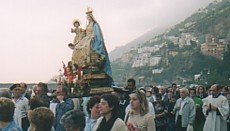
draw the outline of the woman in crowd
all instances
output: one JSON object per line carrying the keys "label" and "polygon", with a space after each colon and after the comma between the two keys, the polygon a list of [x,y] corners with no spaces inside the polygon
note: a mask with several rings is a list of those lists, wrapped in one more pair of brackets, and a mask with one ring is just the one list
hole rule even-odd
{"label": "woman in crowd", "polygon": [[127,113],[125,117],[125,122],[127,125],[129,130],[132,131],[140,130],[141,131],[156,131],[154,118],[153,117],[149,112],[148,114],[148,103],[145,94],[139,90],[136,90],[136,91],[130,94],[130,104],[131,108]]}
{"label": "woman in crowd", "polygon": [[[167,96],[168,94],[168,100],[172,98],[174,98],[172,97],[176,98],[176,95],[175,97],[172,91],[168,91]],[[168,102],[169,102],[170,101],[168,101]]]}
{"label": "woman in crowd", "polygon": [[49,108],[45,107],[39,107],[31,111],[29,115],[30,127],[30,131],[51,131],[54,119],[54,115],[52,111]]}
{"label": "woman in crowd", "polygon": [[202,99],[206,97],[207,97],[206,91],[204,87],[203,86],[199,86],[198,89],[197,96]]}
{"label": "woman in crowd", "polygon": [[110,94],[104,94],[106,95],[102,95],[100,102],[100,106],[99,111],[100,109],[100,115],[101,113],[102,117],[98,119],[96,124],[93,129],[93,131],[127,131],[127,128],[125,124],[121,119],[117,117],[118,108],[119,104],[119,100],[117,96]]}
{"label": "woman in crowd", "polygon": [[92,97],[91,97],[87,103],[87,110],[89,114],[88,118],[87,116],[86,119],[86,125],[84,130],[87,131],[92,131],[95,124],[96,124],[97,120],[100,116],[99,106],[100,100],[100,96],[94,96]]}
{"label": "woman in crowd", "polygon": [[195,131],[202,131],[203,129],[204,124],[205,120],[205,118],[202,111],[202,105],[203,103],[200,97],[199,99],[196,95],[196,89],[194,88],[192,88],[189,90],[190,98],[192,98],[196,106],[196,114],[195,119],[193,124],[194,130]]}

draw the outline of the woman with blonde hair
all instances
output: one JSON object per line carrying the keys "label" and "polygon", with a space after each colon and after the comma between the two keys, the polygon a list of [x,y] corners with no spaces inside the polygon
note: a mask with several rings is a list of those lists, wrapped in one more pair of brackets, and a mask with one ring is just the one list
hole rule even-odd
{"label": "woman with blonde hair", "polygon": [[141,90],[136,90],[136,91],[130,94],[130,103],[131,109],[127,112],[125,117],[125,121],[127,125],[129,130],[132,131],[156,131],[154,118],[153,117],[149,112],[148,114],[148,103],[145,95],[144,92],[140,91]]}

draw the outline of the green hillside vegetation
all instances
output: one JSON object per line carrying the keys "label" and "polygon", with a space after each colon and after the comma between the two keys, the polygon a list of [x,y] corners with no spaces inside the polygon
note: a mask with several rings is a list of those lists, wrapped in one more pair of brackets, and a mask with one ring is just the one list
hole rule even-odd
{"label": "green hillside vegetation", "polygon": [[196,25],[195,25],[193,29],[189,30],[191,31],[193,30],[198,35],[210,34],[217,37],[218,38],[224,38],[228,41],[230,41],[230,29],[229,31],[230,25],[230,3],[227,1],[225,1],[221,3],[216,7],[211,9],[210,10],[206,16],[202,19],[198,20]]}

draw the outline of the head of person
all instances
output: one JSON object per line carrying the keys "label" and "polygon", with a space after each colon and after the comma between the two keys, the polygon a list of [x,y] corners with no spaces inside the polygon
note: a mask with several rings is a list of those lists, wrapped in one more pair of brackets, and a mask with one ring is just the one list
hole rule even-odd
{"label": "head of person", "polygon": [[38,131],[51,131],[54,119],[54,115],[52,111],[49,108],[45,107],[39,107],[35,109],[30,112],[29,116],[30,126],[31,130]]}
{"label": "head of person", "polygon": [[33,85],[32,87],[32,91],[36,96],[37,94],[36,90],[37,86],[38,85]]}
{"label": "head of person", "polygon": [[160,86],[159,90],[160,94],[164,95],[167,91],[167,88],[164,86]]}
{"label": "head of person", "polygon": [[177,84],[176,83],[172,83],[172,86],[171,87],[173,91],[176,91],[177,87]]}
{"label": "head of person", "polygon": [[59,86],[56,91],[56,96],[63,96],[65,99],[67,97],[68,89],[67,88],[63,86]]}
{"label": "head of person", "polygon": [[162,100],[162,95],[158,93],[158,94],[155,95],[156,98],[156,102],[161,102]]}
{"label": "head of person", "polygon": [[99,105],[101,97],[99,96],[95,96],[91,97],[87,103],[87,110],[90,115],[91,120],[92,119],[96,119],[100,117]]}
{"label": "head of person", "polygon": [[21,84],[13,84],[10,88],[11,91],[14,98],[18,98],[21,97],[22,93],[22,89],[20,85]]}
{"label": "head of person", "polygon": [[145,95],[142,91],[138,90],[135,91],[130,94],[130,106],[132,110],[138,110],[140,111],[140,115],[144,115],[148,113],[148,102]]}
{"label": "head of person", "polygon": [[33,97],[29,100],[29,104],[27,105],[29,105],[29,109],[32,110],[33,110],[39,107],[47,107],[47,105],[43,100],[38,98],[39,97]]}
{"label": "head of person", "polygon": [[9,89],[7,88],[0,88],[0,98],[3,97],[11,99],[9,98],[11,98],[11,94]]}
{"label": "head of person", "polygon": [[110,114],[111,112],[112,116],[116,116],[118,111],[119,101],[118,97],[114,95],[110,94],[105,94],[101,96],[100,104],[99,108],[101,116],[102,115]]}
{"label": "head of person", "polygon": [[122,87],[113,87],[113,90],[111,94],[112,94],[118,97],[120,99],[118,100],[123,100],[124,99],[124,95],[125,91]]}
{"label": "head of person", "polygon": [[146,92],[146,97],[152,97],[152,88],[151,87],[147,87],[145,88]]}
{"label": "head of person", "polygon": [[221,91],[224,96],[227,96],[229,93],[229,91],[227,86],[223,86],[222,89],[222,91]]}
{"label": "head of person", "polygon": [[152,85],[152,93],[154,94],[158,94],[159,92],[159,88],[155,86],[153,87]]}
{"label": "head of person", "polygon": [[171,85],[169,88],[168,86],[168,91],[173,91]]}
{"label": "head of person", "polygon": [[1,97],[0,100],[0,122],[9,122],[13,121],[13,119],[15,107],[14,103],[9,98]]}
{"label": "head of person", "polygon": [[26,93],[27,89],[27,84],[23,82],[20,83],[20,84],[22,91],[23,94]]}
{"label": "head of person", "polygon": [[126,89],[130,91],[131,92],[135,90],[136,88],[135,84],[136,86],[136,81],[133,79],[131,78],[127,80],[127,84]]}
{"label": "head of person", "polygon": [[209,91],[210,93],[210,95],[215,96],[217,96],[220,92],[221,88],[222,87],[216,84],[215,84],[213,85],[212,85]]}
{"label": "head of person", "polygon": [[83,112],[78,110],[77,111],[75,110],[71,110],[67,112],[61,117],[60,123],[61,121],[61,124],[63,124],[66,130],[67,131],[84,131],[85,125],[85,116]]}
{"label": "head of person", "polygon": [[39,82],[37,86],[35,91],[36,93],[35,94],[40,97],[41,96],[47,95],[48,89],[48,87],[46,83],[40,82]]}
{"label": "head of person", "polygon": [[173,97],[169,99],[169,103],[171,103],[175,104],[176,102],[176,97],[174,95]]}
{"label": "head of person", "polygon": [[146,93],[146,91],[144,87],[142,87],[138,89],[143,92],[145,95]]}
{"label": "head of person", "polygon": [[168,99],[172,98],[174,96],[173,91],[168,91]]}
{"label": "head of person", "polygon": [[186,98],[189,94],[189,92],[187,88],[181,88],[180,91],[180,96],[182,99]]}
{"label": "head of person", "polygon": [[199,86],[198,89],[198,94],[204,94],[205,93],[205,89],[204,86]]}
{"label": "head of person", "polygon": [[195,88],[191,88],[190,90],[189,88],[189,95],[192,99],[193,98],[196,96],[196,89]]}
{"label": "head of person", "polygon": [[31,96],[33,92],[32,89],[28,89],[26,92]]}

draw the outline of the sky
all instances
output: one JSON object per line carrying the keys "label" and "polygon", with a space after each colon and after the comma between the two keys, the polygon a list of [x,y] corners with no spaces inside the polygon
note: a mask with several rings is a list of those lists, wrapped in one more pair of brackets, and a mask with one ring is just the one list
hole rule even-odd
{"label": "sky", "polygon": [[85,28],[87,24],[86,16],[85,14],[87,7],[91,7],[94,11],[93,13],[102,30],[107,51],[109,52],[118,47],[124,45],[151,30],[158,27],[170,27],[182,21],[200,8],[206,6],[211,0],[5,0],[0,1],[0,58],[1,62],[0,67],[0,83],[19,82],[46,82],[55,75],[59,75],[59,70],[62,69],[62,62],[67,63],[70,59],[71,61],[72,51],[67,45],[73,41],[75,35],[69,30],[73,27],[72,22],[75,18],[81,20],[81,28]]}

